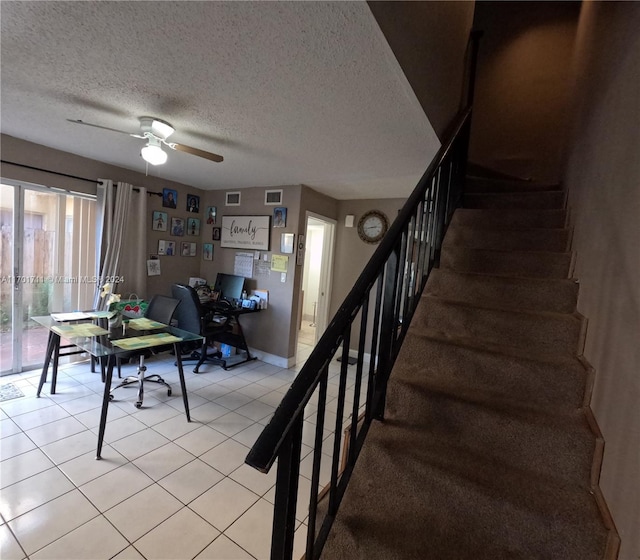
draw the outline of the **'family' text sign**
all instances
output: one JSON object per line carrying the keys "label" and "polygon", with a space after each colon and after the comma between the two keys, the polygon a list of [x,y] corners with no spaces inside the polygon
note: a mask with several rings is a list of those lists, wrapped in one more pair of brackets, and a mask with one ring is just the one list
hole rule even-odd
{"label": "'family' text sign", "polygon": [[226,248],[242,249],[263,250],[268,251],[270,238],[270,216],[222,216],[221,239],[221,247]]}

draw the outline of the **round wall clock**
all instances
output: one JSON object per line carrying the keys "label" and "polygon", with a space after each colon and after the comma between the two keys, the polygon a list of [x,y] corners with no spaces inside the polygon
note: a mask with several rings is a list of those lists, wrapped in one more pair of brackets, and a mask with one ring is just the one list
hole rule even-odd
{"label": "round wall clock", "polygon": [[358,223],[357,230],[359,236],[365,243],[378,243],[386,233],[389,225],[386,215],[379,211],[375,210],[371,210],[363,214]]}

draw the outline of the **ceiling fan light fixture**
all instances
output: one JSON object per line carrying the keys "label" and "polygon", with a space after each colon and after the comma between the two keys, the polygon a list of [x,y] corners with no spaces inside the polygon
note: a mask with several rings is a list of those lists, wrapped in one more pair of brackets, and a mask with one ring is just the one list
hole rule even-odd
{"label": "ceiling fan light fixture", "polygon": [[165,140],[174,133],[174,128],[169,124],[160,120],[154,119],[151,126],[151,130],[153,134]]}
{"label": "ceiling fan light fixture", "polygon": [[141,149],[141,157],[147,162],[152,165],[159,165],[164,164],[167,160],[167,153],[163,151],[160,145],[159,146],[159,141],[154,141],[154,139],[150,138],[148,144]]}

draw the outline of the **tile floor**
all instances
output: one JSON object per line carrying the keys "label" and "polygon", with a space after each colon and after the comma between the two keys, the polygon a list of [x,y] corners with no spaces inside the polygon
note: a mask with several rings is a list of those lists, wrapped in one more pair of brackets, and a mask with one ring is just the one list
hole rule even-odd
{"label": "tile floor", "polygon": [[[134,408],[135,388],[121,388],[109,409],[102,461],[94,460],[103,387],[99,375],[91,372],[87,362],[65,366],[59,373],[57,395],[48,395],[49,383],[39,399],[35,397],[39,371],[1,378],[19,387],[26,396],[0,403],[0,557],[4,560],[43,559],[209,559],[228,560],[269,558],[276,467],[267,476],[243,464],[248,452],[302,365],[286,370],[256,360],[228,371],[210,364],[197,375],[185,368],[192,422],[186,422],[178,378],[170,354],[149,360],[149,373],[161,373],[174,389],[171,398],[159,385],[147,384],[143,408]],[[306,535],[306,510],[311,483],[311,447],[316,427],[313,400],[305,412],[305,426],[294,558],[302,557]],[[333,361],[330,372],[325,438],[331,437],[336,416],[339,364]],[[323,454],[320,486],[328,482],[332,456]],[[299,347],[300,365],[312,349],[304,343]],[[348,387],[352,387],[355,368],[350,367]],[[331,453],[332,445],[326,444],[322,452]]]}

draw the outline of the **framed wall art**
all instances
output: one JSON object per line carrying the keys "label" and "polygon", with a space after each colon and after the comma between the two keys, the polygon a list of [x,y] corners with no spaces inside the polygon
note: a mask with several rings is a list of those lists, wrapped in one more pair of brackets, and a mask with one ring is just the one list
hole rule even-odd
{"label": "framed wall art", "polygon": [[222,216],[221,239],[221,247],[226,248],[242,249],[263,250],[268,251],[270,239],[270,216]]}

